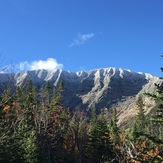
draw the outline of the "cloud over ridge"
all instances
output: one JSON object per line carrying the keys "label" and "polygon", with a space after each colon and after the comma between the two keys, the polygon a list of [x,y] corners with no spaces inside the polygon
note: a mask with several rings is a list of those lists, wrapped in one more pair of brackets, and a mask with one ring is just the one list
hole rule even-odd
{"label": "cloud over ridge", "polygon": [[85,42],[93,37],[94,37],[94,33],[89,33],[87,34],[78,34],[76,38],[74,38],[72,43],[67,46],[71,47],[75,45],[80,45],[85,43]]}
{"label": "cloud over ridge", "polygon": [[24,61],[26,62],[20,62],[19,67],[19,68],[21,71],[26,70],[35,70],[42,69],[51,70],[62,69],[63,67],[63,65],[57,62],[57,60],[53,58],[48,58],[48,59],[43,61],[43,60],[34,61],[30,62]]}

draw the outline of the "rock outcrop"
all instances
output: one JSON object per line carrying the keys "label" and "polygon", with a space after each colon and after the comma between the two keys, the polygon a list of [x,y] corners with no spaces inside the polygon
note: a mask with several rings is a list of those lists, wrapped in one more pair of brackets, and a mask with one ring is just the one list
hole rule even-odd
{"label": "rock outcrop", "polygon": [[[118,108],[119,124],[125,123],[128,118],[132,118],[136,112],[136,107],[135,103],[137,95],[141,93],[148,92],[154,92],[156,88],[155,87],[154,83],[159,83],[161,82],[159,78],[150,74],[133,72],[129,70],[125,70],[116,68],[102,68],[98,69],[89,71],[72,72],[60,70],[49,71],[45,70],[41,70],[29,71],[20,73],[6,74],[0,74],[0,91],[2,91],[9,86],[15,87],[22,84],[27,82],[28,80],[32,80],[34,85],[35,85],[39,88],[43,87],[48,80],[55,88],[62,80],[64,83],[63,101],[65,106],[72,109],[79,108],[86,109],[94,106],[98,109],[104,109]],[[152,100],[147,100],[150,98],[145,97],[146,108],[147,112],[153,107],[154,103]]]}

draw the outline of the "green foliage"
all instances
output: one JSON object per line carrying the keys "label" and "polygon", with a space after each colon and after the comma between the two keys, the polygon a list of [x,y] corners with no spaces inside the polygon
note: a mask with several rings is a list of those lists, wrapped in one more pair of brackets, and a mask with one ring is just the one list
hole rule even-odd
{"label": "green foliage", "polygon": [[95,126],[97,122],[97,117],[96,108],[94,106],[92,109],[91,120],[90,118],[90,123],[93,128],[94,124]]}
{"label": "green foliage", "polygon": [[[162,149],[163,142],[162,126],[163,122],[163,87],[160,85],[156,85],[158,90],[156,95],[149,95],[157,100],[160,104],[155,116],[150,120],[146,118],[143,107],[144,106],[142,96],[138,97],[137,102],[138,110],[134,126],[126,132],[121,130],[117,124],[118,120],[117,115],[117,110],[113,108],[113,114],[110,120],[107,116],[103,109],[98,116],[95,106],[92,110],[91,119],[87,116],[86,112],[79,110],[70,113],[69,109],[64,108],[62,96],[64,89],[64,85],[62,81],[57,87],[53,89],[49,82],[47,82],[44,88],[38,89],[34,87],[32,81],[28,81],[26,85],[19,86],[13,94],[11,89],[6,89],[0,97],[0,162],[35,163],[39,162],[44,163],[72,163],[78,162],[82,163],[123,162],[131,162],[133,158],[141,161],[143,160],[150,162],[149,160],[162,160],[163,147]],[[133,137],[128,136],[129,134]]]}
{"label": "green foliage", "polygon": [[135,122],[132,128],[132,137],[134,141],[134,142],[140,138],[138,137],[140,137],[143,135],[139,133],[146,132],[147,129],[146,122],[145,112],[143,107],[144,107],[143,99],[141,95],[140,94],[137,98],[137,99],[136,103],[138,108],[137,113],[135,118]]}
{"label": "green foliage", "polygon": [[67,152],[67,158],[68,156],[70,161],[71,159],[71,162],[86,162],[85,155],[85,151],[87,139],[88,129],[87,117],[83,111],[78,110],[73,113],[72,117],[69,122],[69,126],[67,131],[65,135],[64,134],[65,149]]}
{"label": "green foliage", "polygon": [[[148,119],[146,118],[143,107],[144,106],[143,102],[142,97],[139,96],[137,102],[138,108],[138,112],[136,117],[136,121],[133,128],[133,139],[135,143],[135,153],[135,159],[140,161],[141,162],[145,161],[148,162],[162,162],[163,160],[163,135],[162,131],[163,119],[163,87],[162,83],[160,84],[155,84],[157,92],[154,94],[149,93],[145,93],[145,95],[149,96],[149,97],[154,99],[159,105],[157,109],[155,106],[154,110],[156,110],[155,115],[151,112],[148,115]],[[163,70],[163,68],[160,69]]]}
{"label": "green foliage", "polygon": [[[29,158],[34,157],[36,160],[35,156],[37,152],[32,150],[34,150],[35,149],[33,145],[32,146],[30,150],[29,148],[30,145],[29,142],[30,135],[29,134],[31,130],[20,132],[20,125],[21,127],[25,126],[24,122],[24,118],[26,118],[26,114],[25,110],[21,108],[17,106],[16,105],[17,102],[23,102],[19,99],[22,99],[18,96],[20,93],[20,88],[18,88],[18,89],[14,95],[10,96],[5,104],[3,106],[3,100],[4,100],[6,96],[2,96],[1,106],[1,110],[0,117],[1,115],[0,122],[0,128],[1,132],[0,137],[0,146],[2,147],[0,153],[0,158],[1,162],[35,162],[37,161],[33,161]],[[33,142],[33,137],[31,139]],[[26,153],[26,158],[25,156]]]}
{"label": "green foliage", "polygon": [[156,100],[159,105],[157,109],[156,110],[155,116],[152,116],[150,119],[151,124],[152,122],[152,126],[155,128],[151,128],[158,134],[156,135],[154,134],[147,136],[148,134],[145,133],[146,137],[147,137],[152,140],[152,141],[156,143],[158,142],[163,145],[163,135],[162,131],[163,127],[163,87],[162,83],[160,84],[155,84],[157,91],[157,93],[156,94],[146,93],[146,95]]}
{"label": "green foliage", "polygon": [[58,89],[57,87],[54,91],[54,95],[52,100],[50,104],[50,111],[55,111],[56,110],[58,106],[62,106],[62,94],[64,85],[63,82],[61,82],[58,87]]}
{"label": "green foliage", "polygon": [[88,152],[87,150],[88,159],[89,158],[91,162],[100,162],[109,161],[113,158],[114,154],[112,150],[112,147],[110,139],[110,135],[109,130],[106,119],[104,117],[104,112],[102,111],[99,119],[96,119],[95,109],[93,109],[91,120],[89,136],[87,148]]}
{"label": "green foliage", "polygon": [[112,116],[110,124],[110,128],[111,138],[114,144],[115,145],[119,143],[120,141],[120,130],[118,126],[117,125],[118,120],[117,117],[117,111],[115,108],[113,111],[113,116]]}
{"label": "green foliage", "polygon": [[22,153],[22,154],[21,158],[22,156],[25,163],[26,162],[34,163],[38,162],[38,152],[37,143],[36,134],[32,126],[29,126],[25,120],[24,121],[19,127],[18,125],[18,132],[17,130],[19,142],[20,143],[19,145],[21,149]]}

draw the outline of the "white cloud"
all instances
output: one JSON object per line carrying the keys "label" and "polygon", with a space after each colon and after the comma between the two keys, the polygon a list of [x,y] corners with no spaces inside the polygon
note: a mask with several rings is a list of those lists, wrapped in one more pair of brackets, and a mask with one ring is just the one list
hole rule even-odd
{"label": "white cloud", "polygon": [[91,39],[94,35],[93,33],[88,33],[90,34],[81,34],[83,35],[79,34],[78,35],[76,38],[74,38],[72,43],[67,46],[71,47],[75,45],[79,45],[84,44],[87,40]]}
{"label": "white cloud", "polygon": [[49,70],[62,69],[63,67],[63,65],[57,62],[56,59],[52,58],[48,58],[48,59],[44,61],[42,60],[35,61],[28,63],[30,62],[24,61],[26,62],[21,62],[19,65],[19,69],[22,70],[33,70],[44,69]]}

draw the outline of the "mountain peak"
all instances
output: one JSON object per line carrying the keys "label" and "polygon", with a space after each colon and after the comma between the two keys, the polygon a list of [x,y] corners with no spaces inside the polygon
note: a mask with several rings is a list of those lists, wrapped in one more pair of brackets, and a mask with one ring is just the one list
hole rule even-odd
{"label": "mountain peak", "polygon": [[[77,108],[81,108],[85,109],[94,106],[98,109],[106,108],[108,109],[115,108],[119,109],[120,114],[122,111],[121,120],[130,113],[135,106],[136,96],[141,93],[148,92],[155,92],[155,83],[159,83],[161,82],[159,78],[150,74],[143,73],[130,71],[131,70],[126,70],[119,68],[109,67],[111,68],[102,68],[86,71],[73,72],[61,70],[60,69],[56,70],[40,70],[21,72],[13,74],[0,74],[0,84],[1,92],[9,86],[12,87],[16,87],[22,84],[26,84],[28,80],[32,80],[34,85],[39,88],[44,87],[47,81],[49,81],[51,85],[55,87],[62,81],[64,82],[64,86],[65,90],[63,93],[63,102],[64,106],[73,109]],[[152,106],[150,101],[148,101],[149,105]],[[122,115],[126,115],[124,117]],[[131,114],[128,115],[131,116]]]}

